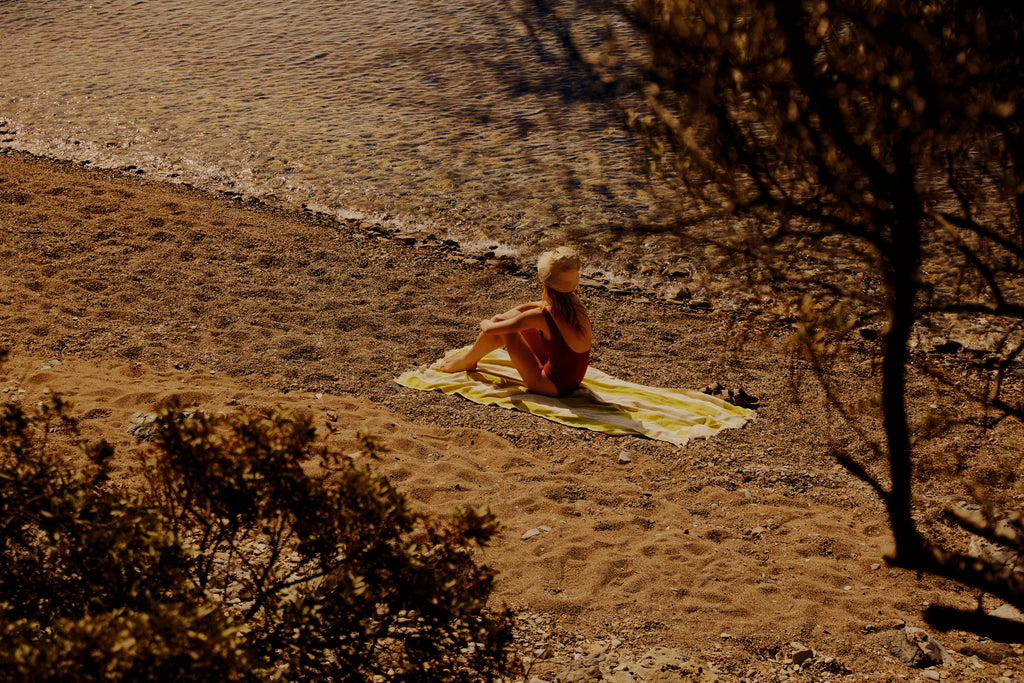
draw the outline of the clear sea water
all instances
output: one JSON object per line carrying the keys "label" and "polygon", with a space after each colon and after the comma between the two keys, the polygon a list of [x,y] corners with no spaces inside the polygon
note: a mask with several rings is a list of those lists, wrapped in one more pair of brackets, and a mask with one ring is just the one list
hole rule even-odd
{"label": "clear sea water", "polygon": [[533,47],[505,2],[426,0],[94,0],[0,0],[0,120],[11,131],[0,145],[106,167],[136,166],[148,176],[308,208],[341,217],[383,221],[393,229],[419,231],[457,240],[469,254],[493,249],[528,259],[543,248],[565,241],[578,242],[589,255],[589,270],[627,281],[684,264],[659,238],[630,233],[654,209],[655,201],[637,171],[635,147],[606,107],[565,96],[578,91],[579,80]]}

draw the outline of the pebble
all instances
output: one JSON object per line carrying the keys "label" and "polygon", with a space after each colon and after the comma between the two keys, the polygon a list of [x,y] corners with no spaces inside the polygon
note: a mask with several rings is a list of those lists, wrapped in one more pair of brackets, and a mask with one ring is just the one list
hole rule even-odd
{"label": "pebble", "polygon": [[920,628],[912,627],[903,627],[896,635],[890,646],[890,652],[896,657],[909,666],[922,668],[932,666],[941,665],[953,660],[944,648],[927,633]]}
{"label": "pebble", "polygon": [[631,459],[627,451],[621,451],[618,456],[618,464],[627,464],[631,462]]}
{"label": "pebble", "polygon": [[1014,650],[1010,645],[1003,643],[992,641],[982,641],[975,644],[965,646],[960,648],[960,653],[966,656],[972,657],[976,660],[983,660],[991,664],[999,664],[1004,659],[1014,655]]}
{"label": "pebble", "polygon": [[805,647],[797,643],[793,643],[794,651],[791,657],[793,664],[798,665],[803,665],[814,657],[815,654],[813,649]]}
{"label": "pebble", "polygon": [[1024,623],[1024,614],[1011,605],[1005,604],[998,608],[989,612],[990,616],[1016,621],[1020,623]]}

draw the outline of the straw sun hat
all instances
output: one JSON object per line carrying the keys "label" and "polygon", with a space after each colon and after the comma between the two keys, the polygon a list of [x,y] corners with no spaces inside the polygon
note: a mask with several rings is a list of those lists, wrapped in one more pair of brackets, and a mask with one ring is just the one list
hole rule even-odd
{"label": "straw sun hat", "polygon": [[579,282],[580,257],[573,247],[563,246],[551,251],[544,252],[539,258],[537,266],[539,278],[542,283],[559,292],[568,293],[575,290]]}

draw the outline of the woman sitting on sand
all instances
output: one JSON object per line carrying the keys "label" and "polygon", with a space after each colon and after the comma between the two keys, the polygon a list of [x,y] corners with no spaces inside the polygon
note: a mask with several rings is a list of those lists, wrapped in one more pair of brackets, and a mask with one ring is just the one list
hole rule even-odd
{"label": "woman sitting on sand", "polygon": [[566,396],[579,387],[589,363],[591,340],[591,326],[586,309],[576,293],[579,281],[580,258],[572,247],[561,247],[540,255],[537,268],[543,291],[542,300],[524,304],[481,322],[479,336],[471,348],[442,362],[438,369],[445,372],[471,371],[485,355],[504,345],[511,359],[530,392],[551,396]]}

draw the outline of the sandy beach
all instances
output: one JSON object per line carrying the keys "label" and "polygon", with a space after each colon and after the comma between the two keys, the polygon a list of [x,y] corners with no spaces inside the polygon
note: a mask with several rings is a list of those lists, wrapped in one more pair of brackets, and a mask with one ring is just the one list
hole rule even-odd
{"label": "sandy beach", "polygon": [[[471,258],[436,240],[395,239],[371,223],[332,221],[311,213],[292,213],[122,173],[6,152],[0,158],[0,342],[13,352],[0,374],[2,396],[31,404],[52,388],[71,398],[86,439],[105,438],[118,447],[120,477],[130,486],[134,438],[127,431],[133,417],[173,394],[207,410],[275,404],[310,413],[336,428],[335,446],[350,451],[360,428],[376,432],[392,450],[380,465],[420,509],[442,515],[456,505],[490,505],[505,531],[479,558],[500,571],[495,600],[522,612],[525,655],[551,648],[535,664],[531,675],[550,680],[576,656],[603,650],[637,657],[654,646],[672,647],[711,665],[724,680],[917,680],[922,675],[889,655],[889,644],[903,624],[927,628],[920,613],[929,603],[971,608],[978,598],[952,584],[888,567],[883,557],[890,538],[880,502],[829,457],[829,444],[851,438],[843,426],[825,418],[818,391],[787,350],[788,333],[736,312],[706,310],[599,287],[583,288],[595,327],[594,365],[616,377],[653,386],[697,389],[715,381],[762,398],[756,421],[684,447],[631,437],[612,437],[558,425],[536,417],[398,386],[393,378],[471,340],[479,319],[538,296],[535,276],[501,259]],[[1020,649],[984,659],[985,642],[970,633],[933,632],[954,660],[939,671],[942,680],[990,680],[1024,670]],[[840,372],[863,373],[869,357],[854,346]],[[792,665],[793,642],[816,652],[803,668]],[[525,531],[549,529],[524,540]]]}

